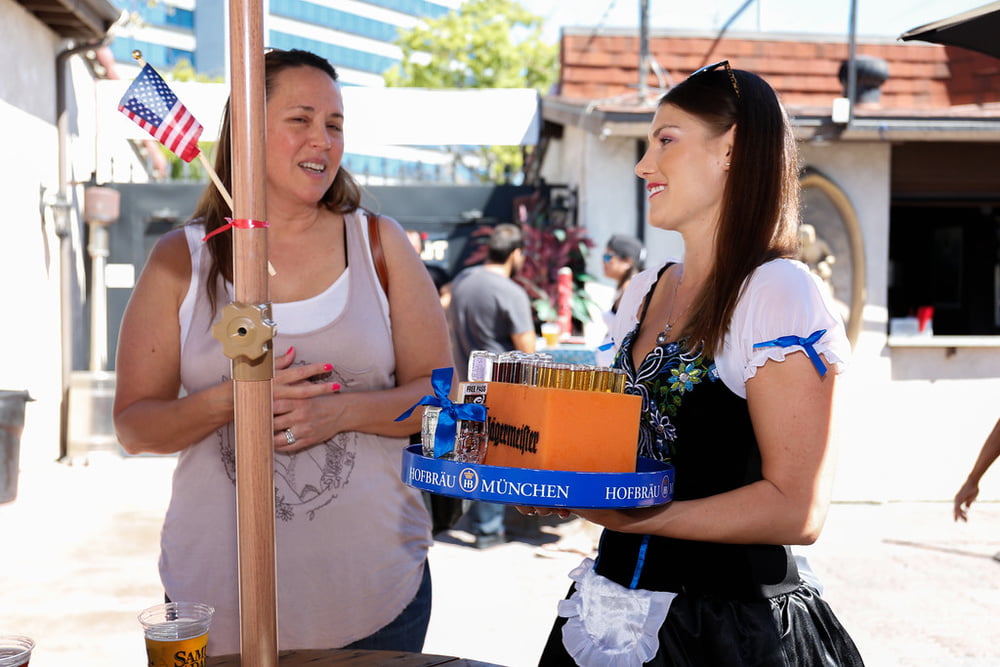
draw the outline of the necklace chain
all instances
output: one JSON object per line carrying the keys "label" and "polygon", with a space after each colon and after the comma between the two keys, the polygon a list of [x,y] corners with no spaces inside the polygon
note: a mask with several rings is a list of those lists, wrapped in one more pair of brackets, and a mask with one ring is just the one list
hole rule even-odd
{"label": "necklace chain", "polygon": [[[663,330],[656,335],[656,345],[663,346],[667,341],[673,328],[673,315],[677,299],[679,288],[683,279],[683,274],[682,269],[678,269],[680,273],[675,284],[671,301],[670,308]],[[678,317],[683,314],[682,312]]]}

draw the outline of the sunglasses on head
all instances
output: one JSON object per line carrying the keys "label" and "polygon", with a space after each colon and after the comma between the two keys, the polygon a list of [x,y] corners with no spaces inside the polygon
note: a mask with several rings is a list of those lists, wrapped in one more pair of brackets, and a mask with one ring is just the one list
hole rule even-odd
{"label": "sunglasses on head", "polygon": [[692,78],[698,75],[716,70],[720,67],[724,67],[730,81],[733,90],[738,98],[740,97],[740,89],[733,70],[728,60],[726,59],[700,68],[687,77]]}

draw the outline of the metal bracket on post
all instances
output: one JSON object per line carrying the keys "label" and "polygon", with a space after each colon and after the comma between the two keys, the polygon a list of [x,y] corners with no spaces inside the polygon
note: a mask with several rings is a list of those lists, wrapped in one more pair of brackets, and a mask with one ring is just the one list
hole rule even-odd
{"label": "metal bracket on post", "polygon": [[[263,381],[273,379],[273,358],[271,354],[271,343],[277,330],[276,324],[271,320],[271,304],[261,304],[255,305],[232,302],[223,309],[220,320],[213,325],[212,330],[213,336],[221,342],[225,356],[233,360],[233,380]],[[238,363],[242,358],[245,363]]]}

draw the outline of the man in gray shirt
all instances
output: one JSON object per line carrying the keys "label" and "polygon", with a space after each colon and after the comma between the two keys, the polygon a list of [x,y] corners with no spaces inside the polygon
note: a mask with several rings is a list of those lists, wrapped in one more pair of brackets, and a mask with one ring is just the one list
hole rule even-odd
{"label": "man in gray shirt", "polygon": [[[486,350],[498,353],[515,350],[534,353],[536,337],[530,301],[524,289],[511,279],[524,263],[522,232],[516,225],[505,223],[496,226],[489,239],[487,260],[484,265],[467,268],[458,274],[451,284],[451,300],[448,313],[455,367],[461,381],[467,380],[467,366],[470,353],[475,350]],[[505,541],[504,505],[475,502],[469,510],[477,548],[485,548]]]}

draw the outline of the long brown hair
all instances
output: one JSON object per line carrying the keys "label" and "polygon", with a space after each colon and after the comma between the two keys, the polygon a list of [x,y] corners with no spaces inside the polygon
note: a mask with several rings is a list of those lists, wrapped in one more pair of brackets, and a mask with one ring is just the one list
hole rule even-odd
{"label": "long brown hair", "polygon": [[[285,70],[301,67],[312,67],[323,72],[336,82],[339,77],[334,67],[326,59],[304,50],[282,50],[272,49],[265,54],[265,96],[269,97],[278,75]],[[220,278],[231,282],[233,277],[232,238],[227,234],[217,234],[206,241],[212,259],[206,286],[207,292],[213,311],[216,307],[216,287]],[[360,207],[361,197],[360,187],[349,172],[341,164],[332,184],[319,203],[331,211],[338,213],[349,213]],[[215,186],[209,186],[203,191],[190,222],[204,222],[207,234],[225,224],[225,218],[232,215],[231,209]],[[230,102],[227,100],[223,113],[219,141],[216,148],[214,167],[220,181],[232,192],[232,158]]]}
{"label": "long brown hair", "polygon": [[761,264],[779,257],[796,257],[798,250],[799,193],[797,148],[787,117],[770,85],[756,75],[742,70],[732,71],[738,83],[738,94],[727,71],[722,68],[693,75],[668,91],[658,105],[669,103],[699,118],[720,135],[735,125],[736,129],[715,244],[714,263],[694,303],[684,333],[691,341],[700,342],[704,354],[710,358],[720,349],[745,280]]}

